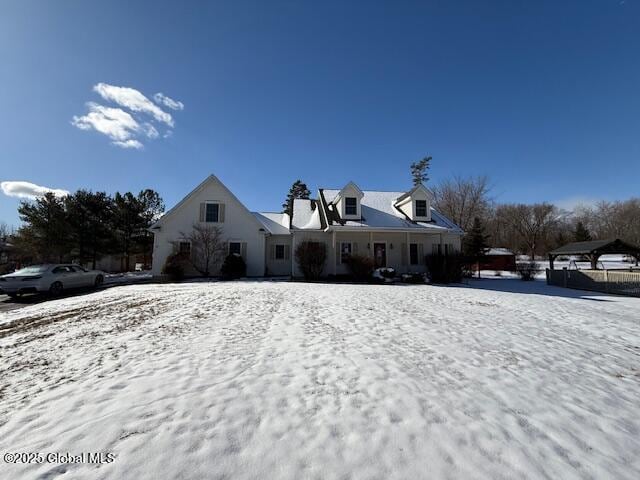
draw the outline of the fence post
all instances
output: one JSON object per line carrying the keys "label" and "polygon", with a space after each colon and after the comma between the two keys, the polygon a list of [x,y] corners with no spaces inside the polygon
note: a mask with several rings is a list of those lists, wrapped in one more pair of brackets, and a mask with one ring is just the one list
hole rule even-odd
{"label": "fence post", "polygon": [[567,288],[567,282],[568,284],[567,278],[568,274],[567,267],[563,267],[563,287],[566,288]]}
{"label": "fence post", "polygon": [[605,292],[608,293],[609,293],[609,285],[608,274],[608,270],[606,269],[604,269],[604,274]]}

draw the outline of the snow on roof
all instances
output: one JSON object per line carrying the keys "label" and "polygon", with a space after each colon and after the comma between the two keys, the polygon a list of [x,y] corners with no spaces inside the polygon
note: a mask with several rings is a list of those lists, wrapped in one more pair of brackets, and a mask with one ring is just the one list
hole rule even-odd
{"label": "snow on roof", "polygon": [[265,228],[270,233],[276,235],[289,235],[290,231],[288,227],[289,217],[287,213],[262,212],[251,212],[256,218]]}
{"label": "snow on roof", "polygon": [[486,256],[487,255],[501,256],[499,255],[509,256],[514,255],[514,253],[510,250],[506,248],[496,247],[492,248],[491,248],[486,252]]}
{"label": "snow on roof", "polygon": [[319,208],[317,205],[313,209],[313,201],[308,199],[294,199],[293,210],[293,215],[292,226],[299,229],[321,229],[322,227],[320,217]]}
{"label": "snow on roof", "polygon": [[[395,206],[396,200],[407,192],[363,191],[364,195],[361,200],[361,210],[362,220],[348,220],[344,222],[344,226],[353,227],[386,228],[417,229],[428,229],[434,231],[444,231],[451,230],[462,233],[460,228],[432,207],[431,212],[432,222],[413,222],[408,220]],[[330,189],[322,189],[325,199],[335,198],[340,190]]]}

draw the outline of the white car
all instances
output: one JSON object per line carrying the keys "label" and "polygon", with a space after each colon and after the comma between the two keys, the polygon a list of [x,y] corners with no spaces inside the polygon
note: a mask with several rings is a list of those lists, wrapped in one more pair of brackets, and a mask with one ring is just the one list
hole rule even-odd
{"label": "white car", "polygon": [[6,275],[0,276],[0,292],[4,293],[13,298],[25,293],[37,293],[45,292],[55,295],[60,295],[64,290],[85,287],[99,287],[104,281],[104,272],[96,270],[88,270],[78,265],[72,264],[51,264],[26,267]]}

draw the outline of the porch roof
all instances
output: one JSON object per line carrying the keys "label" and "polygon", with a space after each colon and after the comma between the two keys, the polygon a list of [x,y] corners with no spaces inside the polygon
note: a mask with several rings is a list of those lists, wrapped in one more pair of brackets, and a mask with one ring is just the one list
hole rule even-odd
{"label": "porch roof", "polygon": [[635,246],[618,239],[578,242],[570,243],[550,252],[549,256],[568,255],[592,255],[621,254],[632,255],[640,259],[640,247]]}

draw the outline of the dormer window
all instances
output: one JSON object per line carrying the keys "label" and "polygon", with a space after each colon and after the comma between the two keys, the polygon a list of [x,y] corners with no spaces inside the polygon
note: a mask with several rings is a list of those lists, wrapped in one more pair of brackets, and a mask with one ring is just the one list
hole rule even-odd
{"label": "dormer window", "polygon": [[427,204],[426,200],[416,200],[415,203],[415,216],[418,217],[427,217]]}
{"label": "dormer window", "polygon": [[350,216],[356,216],[357,214],[357,198],[355,197],[345,197],[345,215]]}

